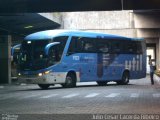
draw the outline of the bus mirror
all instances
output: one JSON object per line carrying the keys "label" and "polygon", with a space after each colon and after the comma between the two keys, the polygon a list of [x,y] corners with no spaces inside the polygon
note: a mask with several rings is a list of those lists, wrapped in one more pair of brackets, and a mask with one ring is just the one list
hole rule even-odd
{"label": "bus mirror", "polygon": [[15,52],[15,48],[16,49],[21,47],[21,44],[18,44],[14,46],[11,48],[11,55],[13,56]]}
{"label": "bus mirror", "polygon": [[21,45],[22,44],[18,44],[14,46],[11,48],[11,53],[12,61],[15,63],[17,63],[18,59],[18,55]]}
{"label": "bus mirror", "polygon": [[50,43],[45,46],[45,55],[47,55],[48,56],[50,48],[56,45],[60,44],[60,42],[52,42],[54,43]]}

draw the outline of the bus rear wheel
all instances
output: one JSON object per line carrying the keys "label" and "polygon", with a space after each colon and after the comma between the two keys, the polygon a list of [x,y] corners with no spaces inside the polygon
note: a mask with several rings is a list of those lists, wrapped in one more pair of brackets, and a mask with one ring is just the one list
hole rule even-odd
{"label": "bus rear wheel", "polygon": [[61,85],[63,86],[61,87],[68,88],[76,87],[76,77],[73,73],[69,73],[66,77],[65,83]]}
{"label": "bus rear wheel", "polygon": [[117,83],[119,85],[127,85],[129,82],[129,72],[124,72],[122,76],[122,78],[119,82],[118,80]]}
{"label": "bus rear wheel", "polygon": [[97,83],[99,86],[103,86],[107,85],[107,81],[97,81]]}
{"label": "bus rear wheel", "polygon": [[38,84],[38,86],[42,89],[48,89],[50,85],[48,84]]}

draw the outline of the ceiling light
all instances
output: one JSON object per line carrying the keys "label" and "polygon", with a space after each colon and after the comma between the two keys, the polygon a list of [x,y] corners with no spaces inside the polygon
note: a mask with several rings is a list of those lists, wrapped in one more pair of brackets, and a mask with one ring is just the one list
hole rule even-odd
{"label": "ceiling light", "polygon": [[29,25],[30,26],[26,26],[23,28],[28,29],[33,28],[33,26]]}

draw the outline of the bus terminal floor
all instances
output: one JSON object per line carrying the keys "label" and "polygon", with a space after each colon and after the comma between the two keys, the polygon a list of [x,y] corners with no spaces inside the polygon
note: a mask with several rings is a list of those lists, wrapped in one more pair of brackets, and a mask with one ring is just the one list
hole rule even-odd
{"label": "bus terminal floor", "polygon": [[114,82],[110,82],[107,86],[98,86],[95,82],[81,83],[77,83],[77,88],[63,88],[59,85],[54,85],[56,86],[51,87],[47,90],[42,90],[36,85],[24,85],[26,84],[18,85],[1,85],[0,90],[1,97],[0,98],[0,113],[5,113],[28,114],[95,114],[99,113],[106,114],[114,114],[112,113],[121,114],[160,114],[160,86],[156,81],[154,85],[151,85],[149,76],[143,79],[135,80],[131,80],[128,85],[118,85]]}

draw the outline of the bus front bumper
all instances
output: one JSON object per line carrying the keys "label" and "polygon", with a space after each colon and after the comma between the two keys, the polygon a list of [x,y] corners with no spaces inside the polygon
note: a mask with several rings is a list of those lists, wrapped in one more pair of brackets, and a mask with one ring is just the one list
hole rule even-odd
{"label": "bus front bumper", "polygon": [[[31,84],[49,84],[50,83],[51,85],[51,81],[47,80],[48,79],[44,76],[40,76],[42,77],[18,77],[18,83],[22,83]],[[53,83],[53,82],[52,81],[52,83]]]}

